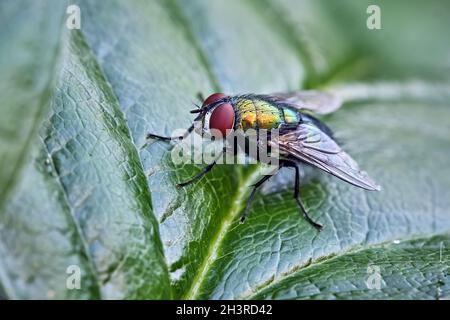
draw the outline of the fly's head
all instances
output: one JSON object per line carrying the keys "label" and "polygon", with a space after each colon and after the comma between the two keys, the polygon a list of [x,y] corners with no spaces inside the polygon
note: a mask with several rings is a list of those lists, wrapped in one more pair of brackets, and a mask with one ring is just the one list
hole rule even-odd
{"label": "fly's head", "polygon": [[200,134],[211,136],[218,138],[224,138],[232,131],[235,121],[235,114],[233,106],[231,103],[231,97],[221,93],[214,93],[204,100],[202,107],[191,111],[191,113],[200,113],[194,121],[201,123],[201,126],[196,126],[195,131]]}

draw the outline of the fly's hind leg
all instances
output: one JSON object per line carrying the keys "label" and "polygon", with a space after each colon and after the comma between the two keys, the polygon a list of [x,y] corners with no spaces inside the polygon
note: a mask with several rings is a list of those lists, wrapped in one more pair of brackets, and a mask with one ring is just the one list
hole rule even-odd
{"label": "fly's hind leg", "polygon": [[297,203],[301,210],[306,221],[319,231],[321,231],[323,227],[323,226],[317,223],[310,218],[301,200],[300,195],[300,174],[298,166],[295,162],[286,160],[285,159],[282,163],[283,166],[287,167],[291,167],[295,169],[295,177],[294,196],[295,200],[296,198]]}

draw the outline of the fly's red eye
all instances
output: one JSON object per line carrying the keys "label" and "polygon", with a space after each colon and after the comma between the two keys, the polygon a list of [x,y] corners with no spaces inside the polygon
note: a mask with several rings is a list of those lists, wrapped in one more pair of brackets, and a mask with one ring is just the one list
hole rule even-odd
{"label": "fly's red eye", "polygon": [[202,106],[204,107],[226,97],[228,96],[223,93],[213,93],[215,94],[211,94],[208,98],[207,97],[204,101]]}
{"label": "fly's red eye", "polygon": [[225,103],[215,108],[211,115],[209,122],[210,129],[219,130],[222,134],[223,137],[225,137],[227,132],[226,131],[232,129],[234,124],[235,118],[235,113],[233,107],[230,103]]}

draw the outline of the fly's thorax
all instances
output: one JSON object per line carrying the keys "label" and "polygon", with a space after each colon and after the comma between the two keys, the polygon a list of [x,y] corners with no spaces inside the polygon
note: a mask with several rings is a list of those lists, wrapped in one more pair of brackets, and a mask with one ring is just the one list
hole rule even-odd
{"label": "fly's thorax", "polygon": [[258,129],[249,129],[245,131],[238,129],[227,137],[227,143],[233,150],[248,156],[249,163],[257,163],[259,162],[267,165],[278,164],[279,158],[278,152],[274,153],[269,142],[273,136],[277,137],[278,133],[274,130]]}
{"label": "fly's thorax", "polygon": [[292,109],[287,107],[281,107],[282,109],[284,121],[284,124],[289,125],[296,125],[300,123],[301,119],[301,117],[298,111]]}
{"label": "fly's thorax", "polygon": [[285,123],[285,118],[293,122],[295,117],[290,111],[287,111],[288,118],[286,118],[285,114],[282,108],[270,102],[263,99],[242,97],[236,100],[234,104],[236,112],[236,117],[235,128],[245,131],[249,129],[265,129],[269,130],[278,128]]}

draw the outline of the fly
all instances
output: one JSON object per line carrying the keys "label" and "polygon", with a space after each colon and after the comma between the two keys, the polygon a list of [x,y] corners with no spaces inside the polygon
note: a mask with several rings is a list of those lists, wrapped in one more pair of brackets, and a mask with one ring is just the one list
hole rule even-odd
{"label": "fly", "polygon": [[[299,183],[300,179],[299,166],[306,163],[337,177],[346,182],[363,189],[373,191],[380,191],[379,187],[338,144],[334,139],[331,130],[322,122],[304,111],[310,111],[320,114],[325,114],[336,110],[341,105],[340,101],[330,94],[313,90],[288,93],[277,93],[270,95],[262,95],[250,94],[231,96],[216,92],[205,99],[201,107],[190,112],[198,114],[193,123],[182,136],[172,137],[166,137],[148,133],[147,138],[168,141],[185,139],[195,128],[195,122],[201,121],[204,129],[206,116],[210,113],[209,122],[209,129],[219,130],[224,138],[234,130],[246,131],[250,129],[256,130],[265,129],[269,130],[278,129],[280,134],[267,140],[268,146],[279,149],[280,160],[278,170],[284,167],[290,167],[295,169],[295,176],[294,197],[305,219],[320,232],[323,226],[311,219],[303,204],[300,196]],[[266,174],[255,184],[247,200],[245,209],[240,219],[241,224],[245,221],[253,198],[256,192],[271,176]],[[222,152],[213,162],[205,167],[196,175],[187,181],[181,183],[177,186],[184,187],[201,178],[211,170],[222,155]]]}

